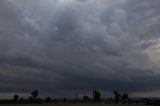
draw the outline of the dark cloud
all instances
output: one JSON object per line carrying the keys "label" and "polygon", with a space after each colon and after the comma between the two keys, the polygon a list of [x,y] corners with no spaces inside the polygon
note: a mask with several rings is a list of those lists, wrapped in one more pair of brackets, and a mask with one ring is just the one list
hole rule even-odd
{"label": "dark cloud", "polygon": [[37,88],[46,93],[52,93],[55,91],[77,91],[93,89],[99,89],[105,91],[117,90],[133,92],[138,91],[143,91],[160,90],[158,83],[160,80],[158,71],[160,68],[158,64],[160,60],[158,55],[159,51],[159,8],[159,0],[152,1],[146,0],[137,1],[121,0],[112,1],[106,0],[67,0],[69,1],[61,0],[33,0],[35,1],[28,0],[24,1],[20,0],[1,0],[0,3],[0,60],[0,86],[1,92],[16,92],[20,91],[25,92]]}

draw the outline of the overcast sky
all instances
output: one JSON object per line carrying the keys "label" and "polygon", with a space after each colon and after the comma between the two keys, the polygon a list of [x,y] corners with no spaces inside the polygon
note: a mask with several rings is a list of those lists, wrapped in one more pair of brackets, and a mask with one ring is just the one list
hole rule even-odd
{"label": "overcast sky", "polygon": [[0,89],[1,95],[17,92],[27,93],[34,89],[38,89],[45,94],[66,96],[70,93],[79,92],[83,92],[96,89],[105,92],[114,90],[125,91],[132,93],[139,92],[147,92],[160,90],[160,9],[160,0],[0,0]]}

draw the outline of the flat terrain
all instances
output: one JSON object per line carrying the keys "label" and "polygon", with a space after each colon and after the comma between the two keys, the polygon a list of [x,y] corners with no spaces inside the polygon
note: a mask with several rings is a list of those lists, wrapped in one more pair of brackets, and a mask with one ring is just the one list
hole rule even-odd
{"label": "flat terrain", "polygon": [[[146,106],[144,105],[140,105],[132,104],[131,105],[125,104],[117,104],[119,105],[115,104],[0,104],[0,106]],[[148,106],[148,105],[147,104],[147,106]]]}

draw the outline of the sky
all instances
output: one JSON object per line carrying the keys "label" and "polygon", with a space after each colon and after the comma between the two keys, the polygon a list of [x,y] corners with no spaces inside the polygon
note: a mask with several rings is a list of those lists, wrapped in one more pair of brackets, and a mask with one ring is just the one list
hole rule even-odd
{"label": "sky", "polygon": [[128,92],[135,96],[141,95],[154,96],[160,96],[160,29],[160,0],[0,0],[0,97],[11,97],[11,95],[19,93],[23,96],[28,94],[31,90],[38,89],[41,93],[41,95],[48,95],[53,97],[74,96],[74,92],[80,93],[81,95],[96,89],[101,91],[105,96],[110,94],[109,92],[116,90],[123,92]]}

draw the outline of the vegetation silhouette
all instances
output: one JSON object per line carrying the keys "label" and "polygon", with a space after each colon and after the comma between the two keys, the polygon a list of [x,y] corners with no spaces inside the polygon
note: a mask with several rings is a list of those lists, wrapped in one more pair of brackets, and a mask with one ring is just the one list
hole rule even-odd
{"label": "vegetation silhouette", "polygon": [[88,97],[90,96],[83,96],[83,102],[85,102],[86,103],[91,101],[92,100]]}
{"label": "vegetation silhouette", "polygon": [[63,102],[66,103],[67,102],[67,98],[63,98]]}
{"label": "vegetation silhouette", "polygon": [[38,99],[39,92],[38,90],[35,90],[31,91],[30,95],[27,100],[21,97],[17,94],[13,95],[13,99],[11,100],[0,100],[0,104],[34,104],[51,103],[56,103],[54,104],[62,103],[66,104],[67,103],[72,103],[70,104],[77,103],[92,103],[90,104],[96,103],[117,104],[131,104],[148,105],[155,105],[159,106],[160,104],[160,98],[130,98],[128,94],[129,93],[124,92],[122,93],[117,91],[113,91],[113,97],[111,98],[101,98],[102,93],[101,95],[100,91],[95,90],[91,92],[90,96],[84,95],[81,97],[79,97],[78,93],[75,93],[75,98],[66,98],[58,99],[56,98],[52,99],[51,97],[47,97],[43,99],[39,98]]}
{"label": "vegetation silhouette", "polygon": [[18,103],[19,97],[19,95],[14,95],[13,97],[13,101],[14,103]]}
{"label": "vegetation silhouette", "polygon": [[121,94],[117,91],[113,91],[114,95],[114,100],[116,104],[118,104],[120,100]]}
{"label": "vegetation silhouette", "polygon": [[53,100],[49,97],[47,97],[45,100],[46,103],[49,103]]}
{"label": "vegetation silhouette", "polygon": [[76,103],[79,102],[79,97],[78,93],[75,93],[75,98],[74,102]]}
{"label": "vegetation silhouette", "polygon": [[32,97],[35,99],[37,98],[35,97],[37,97],[39,93],[38,90],[35,90],[31,92]]}
{"label": "vegetation silhouette", "polygon": [[101,95],[99,91],[94,90],[92,93],[94,103],[95,102],[100,102],[101,99]]}
{"label": "vegetation silhouette", "polygon": [[129,98],[128,99],[128,94],[126,93],[124,93],[121,98],[121,102],[124,104],[127,103]]}

